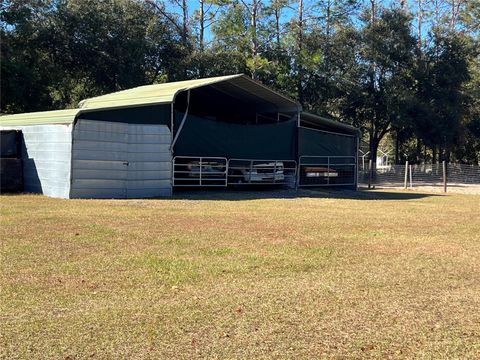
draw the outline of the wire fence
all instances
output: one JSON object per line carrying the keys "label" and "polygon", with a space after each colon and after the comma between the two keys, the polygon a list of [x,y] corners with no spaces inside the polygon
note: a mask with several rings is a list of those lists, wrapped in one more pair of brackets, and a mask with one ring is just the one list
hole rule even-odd
{"label": "wire fence", "polygon": [[369,171],[369,166],[359,166],[358,181],[360,186],[373,187],[377,187],[417,188],[423,189],[430,188],[434,190],[459,192],[480,194],[480,166],[476,165],[454,164],[447,164],[443,163],[410,165],[407,163],[402,165],[392,165],[379,167],[373,171]]}

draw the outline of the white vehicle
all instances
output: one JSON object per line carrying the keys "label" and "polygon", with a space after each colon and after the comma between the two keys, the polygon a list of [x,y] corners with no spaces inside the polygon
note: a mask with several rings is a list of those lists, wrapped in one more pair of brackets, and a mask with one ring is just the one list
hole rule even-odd
{"label": "white vehicle", "polygon": [[215,161],[203,161],[201,165],[199,161],[192,161],[186,165],[189,172],[188,175],[189,177],[198,178],[201,176],[203,178],[217,178],[221,177],[225,175],[225,164]]}
{"label": "white vehicle", "polygon": [[305,170],[305,177],[308,178],[313,178],[338,177],[338,172],[335,170],[327,167],[317,166],[312,166],[308,167],[305,167],[304,172]]}
{"label": "white vehicle", "polygon": [[272,183],[283,182],[285,179],[283,162],[279,161],[274,161],[272,162],[251,164],[246,162],[240,166],[235,166],[228,172],[232,183]]}

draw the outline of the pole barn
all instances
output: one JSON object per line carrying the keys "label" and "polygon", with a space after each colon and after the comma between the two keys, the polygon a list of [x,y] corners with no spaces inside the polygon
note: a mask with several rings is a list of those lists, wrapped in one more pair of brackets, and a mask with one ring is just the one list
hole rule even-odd
{"label": "pole barn", "polygon": [[24,191],[62,198],[136,198],[169,196],[176,187],[215,187],[260,185],[271,186],[356,186],[356,162],[350,159],[356,156],[358,137],[357,129],[303,112],[298,103],[243,75],[236,75],[143,86],[84,100],[74,109],[0,116],[0,130],[21,130]]}

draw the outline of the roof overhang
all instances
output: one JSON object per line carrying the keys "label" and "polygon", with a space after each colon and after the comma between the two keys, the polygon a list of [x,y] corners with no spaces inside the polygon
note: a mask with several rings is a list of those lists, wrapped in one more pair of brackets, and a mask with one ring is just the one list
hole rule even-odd
{"label": "roof overhang", "polygon": [[39,112],[35,112],[0,116],[0,127],[10,127],[30,125],[60,124],[72,124],[76,117],[81,111],[80,109],[68,109],[66,110],[47,111]]}

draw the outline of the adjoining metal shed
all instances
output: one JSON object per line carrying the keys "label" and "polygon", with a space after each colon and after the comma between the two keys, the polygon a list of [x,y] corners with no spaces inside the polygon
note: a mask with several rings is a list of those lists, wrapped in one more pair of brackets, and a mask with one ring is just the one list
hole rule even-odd
{"label": "adjoining metal shed", "polygon": [[308,186],[312,187],[323,186],[341,186],[355,188],[357,187],[357,165],[358,147],[360,135],[360,131],[354,127],[323,117],[303,112],[301,115],[298,133],[298,186]]}
{"label": "adjoining metal shed", "polygon": [[13,128],[22,130],[23,138],[22,154],[25,191],[63,198],[117,198],[167,195],[171,193],[170,180],[171,157],[170,152],[170,133],[168,127],[161,125],[149,125],[79,119],[80,109],[34,113],[0,117],[0,128]]}
{"label": "adjoining metal shed", "polygon": [[[0,116],[0,129],[19,129],[23,131],[24,143],[22,154],[24,161],[25,191],[42,193],[49,196],[65,198],[128,198],[168,196],[176,186],[226,186],[232,183],[247,185],[253,183],[295,185],[302,186],[301,167],[307,156],[328,156],[331,160],[336,152],[325,153],[316,141],[332,144],[326,133],[324,127],[336,129],[350,137],[349,129],[341,124],[303,113],[296,102],[241,74],[229,76],[144,86],[83,100],[77,109]],[[327,165],[327,183],[334,184]],[[343,146],[349,142],[341,141],[337,145],[340,152]]]}

